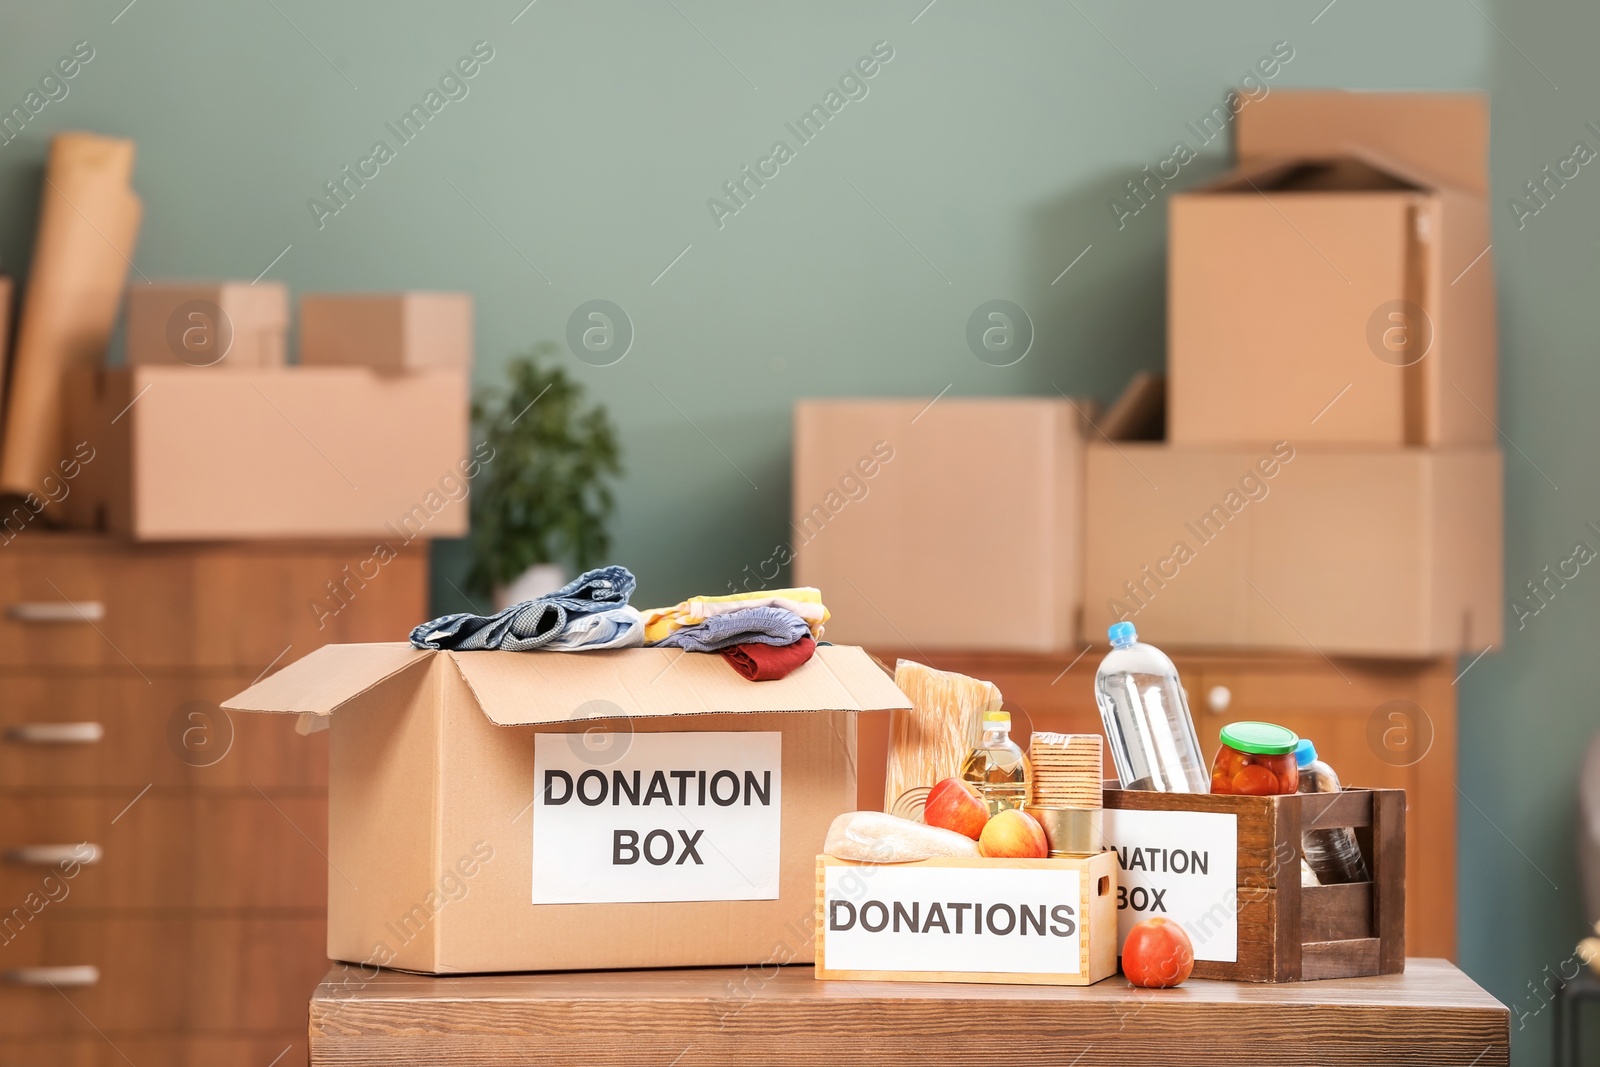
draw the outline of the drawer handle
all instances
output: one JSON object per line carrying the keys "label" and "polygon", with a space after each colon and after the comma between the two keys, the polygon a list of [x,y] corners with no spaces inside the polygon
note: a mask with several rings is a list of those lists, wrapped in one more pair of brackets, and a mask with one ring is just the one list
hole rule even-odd
{"label": "drawer handle", "polygon": [[0,982],[13,985],[36,987],[52,986],[57,987],[83,987],[99,984],[100,973],[97,967],[90,965],[35,967],[14,969],[0,972]]}
{"label": "drawer handle", "polygon": [[28,723],[15,725],[5,731],[6,740],[20,743],[46,745],[91,744],[101,741],[106,733],[101,722],[85,721],[86,722]]}
{"label": "drawer handle", "polygon": [[1232,693],[1228,687],[1221,685],[1214,685],[1207,693],[1207,706],[1214,713],[1222,713],[1228,710],[1232,702]]}
{"label": "drawer handle", "polygon": [[7,616],[14,621],[26,623],[75,623],[101,621],[106,615],[104,603],[99,601],[33,601],[11,603],[7,608]]}
{"label": "drawer handle", "polygon": [[85,842],[78,844],[51,844],[20,846],[6,850],[3,854],[3,859],[6,864],[50,867],[74,863],[85,865],[97,864],[103,857],[103,850],[96,844]]}

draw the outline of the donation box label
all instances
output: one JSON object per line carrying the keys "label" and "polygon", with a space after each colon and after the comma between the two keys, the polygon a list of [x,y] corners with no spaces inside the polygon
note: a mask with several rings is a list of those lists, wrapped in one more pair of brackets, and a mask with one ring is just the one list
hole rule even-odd
{"label": "donation box label", "polygon": [[1238,918],[1237,867],[1237,816],[1231,813],[1109,809],[1104,810],[1105,849],[1117,852],[1120,868],[1117,894],[1119,951],[1134,923],[1157,915],[1179,922],[1189,934],[1197,961],[1237,962]]}
{"label": "donation box label", "polygon": [[1074,869],[1025,869],[1013,867],[922,868],[873,865],[825,867],[823,907],[824,965],[829,971],[864,971],[1068,974],[1080,974],[1081,871]]}
{"label": "donation box label", "polygon": [[535,795],[533,799],[532,900],[534,904],[757,900],[779,898],[781,819],[781,734],[777,732],[698,732],[690,733],[633,733],[621,755],[610,753],[602,766],[579,734],[537,734],[535,738]]}

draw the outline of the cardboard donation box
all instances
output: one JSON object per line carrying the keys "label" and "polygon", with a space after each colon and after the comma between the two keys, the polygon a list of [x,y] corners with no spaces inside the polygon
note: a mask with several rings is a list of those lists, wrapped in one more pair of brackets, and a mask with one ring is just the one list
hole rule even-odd
{"label": "cardboard donation box", "polygon": [[1087,494],[1086,620],[1093,634],[1122,619],[1135,622],[1141,638],[1162,647],[1228,647],[1404,658],[1480,653],[1502,640],[1502,458],[1495,448],[1310,450],[1281,443],[1254,447],[1202,448],[1136,443],[1089,448]]}
{"label": "cardboard donation box", "polygon": [[1110,852],[1087,857],[1013,860],[949,858],[897,864],[866,864],[818,856],[816,874],[818,943],[815,964],[816,978],[871,981],[944,981],[1019,984],[1088,985],[1117,972],[1116,859]]}
{"label": "cardboard donation box", "polygon": [[943,398],[936,400],[818,400],[796,404],[791,544],[771,564],[785,563],[792,547],[796,583],[826,589],[831,614],[828,637],[880,648],[1059,651],[1075,644],[1081,595],[1083,418],[1072,402],[1064,400]]}
{"label": "cardboard donation box", "polygon": [[[1356,94],[1283,92],[1240,112],[1239,169],[1208,185],[1173,196],[1169,218],[1169,441],[1181,445],[1287,440],[1392,446],[1487,445],[1496,443],[1496,323],[1487,182],[1487,109],[1479,97],[1445,98],[1456,120],[1424,141],[1415,135],[1409,109],[1438,110],[1438,97],[1387,95],[1388,110],[1374,110]],[[1355,106],[1367,124],[1333,121],[1346,106]]]}
{"label": "cardboard donation box", "polygon": [[303,294],[300,303],[299,357],[302,365],[360,365],[390,372],[419,369],[469,369],[473,359],[473,301],[470,294],[446,292],[403,292],[362,294]]}
{"label": "cardboard donation box", "polygon": [[71,372],[67,385],[68,440],[82,460],[82,470],[62,506],[69,526],[102,529],[140,540],[301,537],[376,537],[396,549],[412,539],[461,536],[468,528],[467,493],[471,480],[492,457],[469,451],[467,379],[460,371],[383,376],[362,368],[285,368],[253,371],[142,366]]}
{"label": "cardboard donation box", "polygon": [[230,711],[326,715],[330,729],[328,953],[334,959],[435,973],[769,964],[812,961],[816,845],[836,816],[855,807],[855,716],[858,711],[904,708],[908,701],[858,647],[828,646],[782,681],[747,683],[719,657],[662,648],[573,653],[428,652],[397,644],[328,645],[251,687],[223,705]]}
{"label": "cardboard donation box", "polygon": [[126,339],[126,362],[130,365],[186,365],[196,367],[268,368],[285,365],[289,314],[287,287],[275,282],[161,283],[134,285],[128,291]]}
{"label": "cardboard donation box", "polygon": [[[1109,789],[1105,794],[1104,828],[1106,845],[1118,859],[1118,943],[1123,942],[1136,922],[1159,914],[1185,927],[1195,950],[1194,977],[1257,982],[1287,982],[1399,973],[1405,969],[1405,791],[1348,789],[1341,792],[1266,796],[1204,795]],[[1370,880],[1343,884],[1302,885],[1302,834],[1307,831],[1347,828],[1355,835]]]}

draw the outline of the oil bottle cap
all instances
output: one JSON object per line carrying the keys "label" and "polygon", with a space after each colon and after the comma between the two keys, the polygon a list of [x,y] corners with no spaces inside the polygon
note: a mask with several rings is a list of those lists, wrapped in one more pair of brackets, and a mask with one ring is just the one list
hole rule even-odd
{"label": "oil bottle cap", "polygon": [[1137,633],[1133,623],[1126,621],[1114,623],[1108,628],[1108,638],[1113,648],[1126,648],[1137,641]]}
{"label": "oil bottle cap", "polygon": [[1318,758],[1316,749],[1312,741],[1308,738],[1300,738],[1294,750],[1298,769],[1304,769]]}
{"label": "oil bottle cap", "polygon": [[1246,721],[1233,723],[1223,727],[1220,732],[1220,738],[1223,744],[1240,752],[1261,755],[1284,755],[1295,751],[1299,738],[1294,732],[1278,725],[1261,722]]}
{"label": "oil bottle cap", "polygon": [[985,725],[993,724],[998,725],[1003,725],[1009,728],[1011,721],[1009,712],[1001,710],[992,710],[984,713],[983,717],[983,721]]}

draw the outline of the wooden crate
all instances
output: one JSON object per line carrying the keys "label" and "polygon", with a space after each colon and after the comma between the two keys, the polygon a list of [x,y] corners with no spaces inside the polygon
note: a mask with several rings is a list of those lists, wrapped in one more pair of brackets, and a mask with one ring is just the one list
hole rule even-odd
{"label": "wooden crate", "polygon": [[[1194,977],[1256,982],[1286,982],[1400,973],[1405,969],[1405,790],[1348,789],[1338,794],[1302,794],[1264,797],[1181,794],[1107,789],[1105,808],[1121,810],[1229,813],[1237,817],[1237,962],[1195,961]],[[1373,880],[1354,884],[1301,887],[1302,833],[1307,829],[1353,827]]]}
{"label": "wooden crate", "polygon": [[[1089,985],[1117,972],[1116,857],[1109,852],[1087,857],[1009,860],[973,858],[932,859],[913,863],[873,865],[819,856],[817,867],[817,925],[814,977],[825,980],[960,982],[1044,985]],[[879,928],[870,927],[866,909],[881,905]],[[943,929],[928,929],[937,906]],[[1024,924],[1023,909],[1039,917],[1035,924]],[[985,918],[975,929],[972,916],[980,907]],[[998,930],[1000,919],[1009,921],[1007,930]],[[883,934],[884,942],[862,942]]]}

